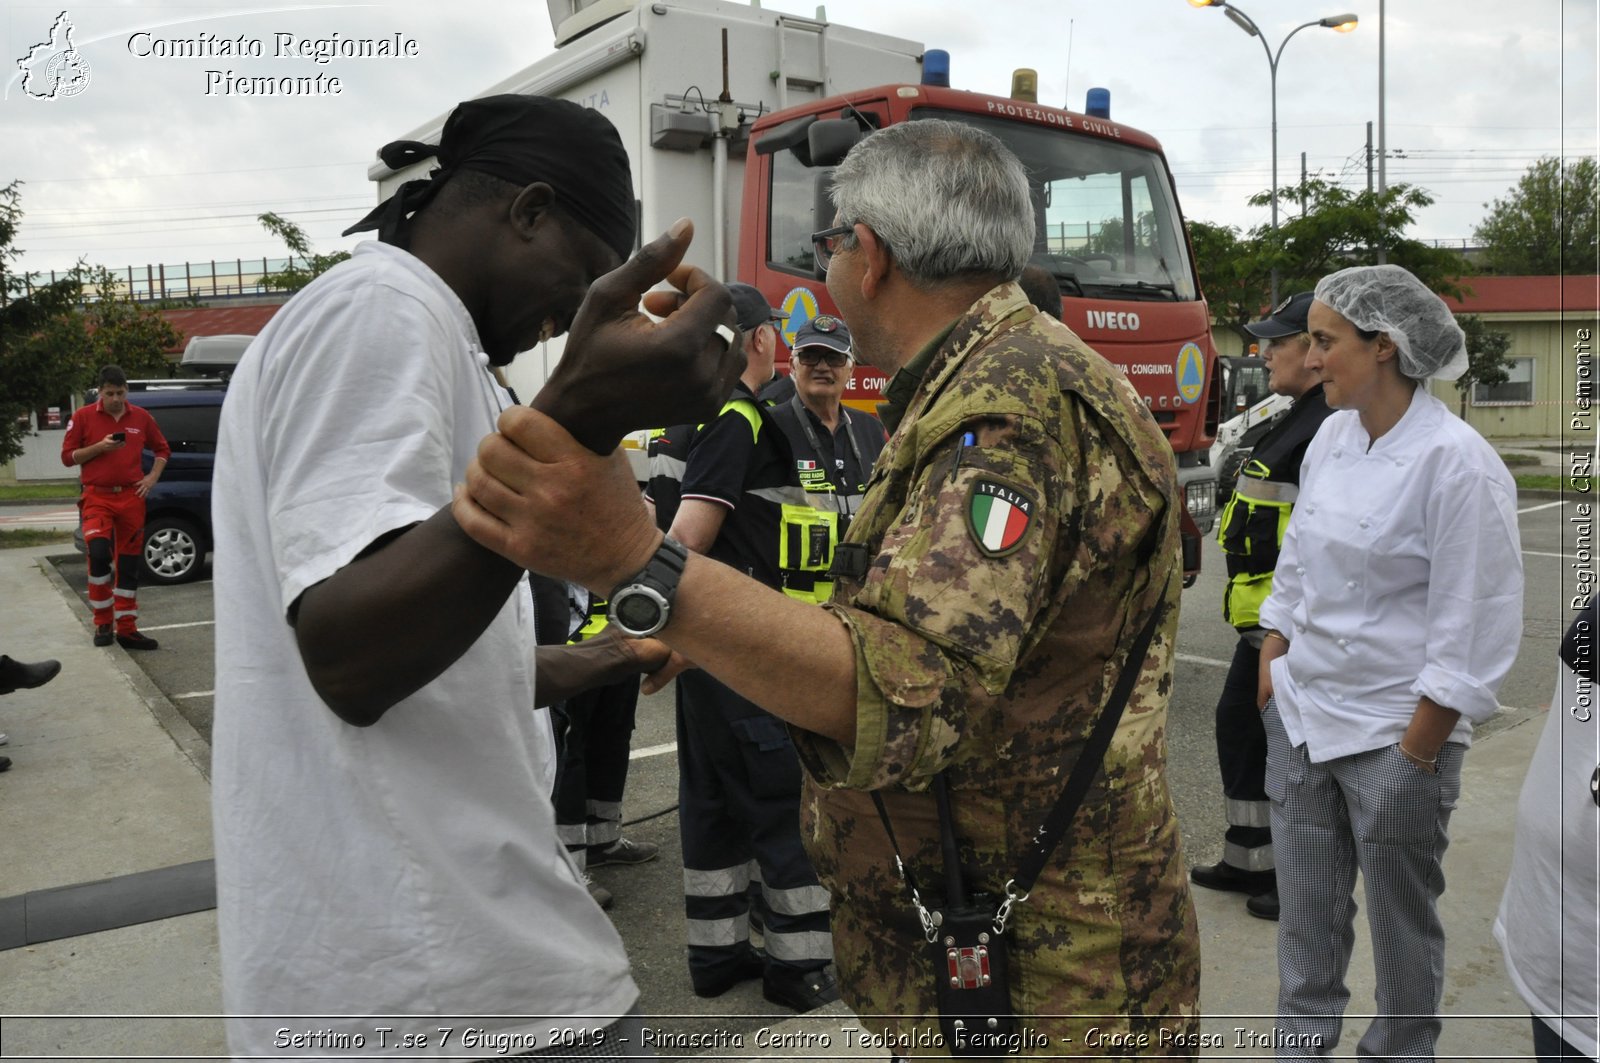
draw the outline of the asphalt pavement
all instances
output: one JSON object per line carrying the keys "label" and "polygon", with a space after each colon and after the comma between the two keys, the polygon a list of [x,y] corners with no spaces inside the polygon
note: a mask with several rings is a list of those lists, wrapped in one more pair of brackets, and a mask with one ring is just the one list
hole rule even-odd
{"label": "asphalt pavement", "polygon": [[[115,921],[111,899],[151,893],[177,909],[196,888],[192,869],[211,855],[209,800],[210,583],[142,590],[142,623],[163,645],[152,655],[94,648],[81,596],[82,560],[55,546],[0,552],[0,651],[22,660],[58,657],[64,671],[51,685],[0,699],[0,731],[9,731],[13,768],[0,777],[0,834],[8,843],[0,866],[0,1056],[54,1059],[220,1058],[223,1050],[214,912],[204,909],[96,931],[94,918]],[[1516,800],[1553,685],[1556,644],[1564,627],[1572,538],[1569,503],[1530,496],[1520,504],[1528,588],[1523,653],[1500,695],[1506,711],[1484,729],[1468,757],[1445,870],[1450,885],[1441,902],[1449,944],[1442,1059],[1511,1059],[1528,1053],[1527,1013],[1507,981],[1490,929],[1508,866]],[[798,1018],[763,1001],[754,982],[711,1002],[692,997],[685,977],[671,700],[661,694],[642,702],[625,810],[630,836],[662,845],[661,859],[639,867],[596,869],[595,878],[618,896],[613,918],[627,943],[652,1024],[671,1034],[709,1038],[717,1058],[885,1058],[887,1053],[863,1045],[846,1008]],[[1222,580],[1213,546],[1199,585],[1185,592],[1170,729],[1169,775],[1191,864],[1220,856],[1222,822],[1210,717],[1234,639],[1217,612]],[[1276,987],[1274,926],[1247,916],[1240,896],[1195,889],[1204,961],[1202,1001],[1208,1058],[1266,1058]],[[1350,979],[1352,1028],[1371,1007],[1370,954],[1362,925]],[[76,919],[91,932],[46,940]]]}

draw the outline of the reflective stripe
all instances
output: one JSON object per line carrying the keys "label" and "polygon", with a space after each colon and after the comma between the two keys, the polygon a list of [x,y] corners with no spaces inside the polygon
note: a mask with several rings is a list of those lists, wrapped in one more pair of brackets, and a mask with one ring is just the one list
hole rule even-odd
{"label": "reflective stripe", "polygon": [[745,492],[753,497],[775,504],[783,505],[810,506],[813,496],[809,495],[797,485],[782,486],[754,489]]}
{"label": "reflective stripe", "polygon": [[557,824],[558,839],[568,850],[584,847],[587,840],[587,824]]}
{"label": "reflective stripe", "polygon": [[1287,503],[1292,504],[1298,499],[1299,485],[1291,483],[1255,479],[1241,476],[1236,482],[1235,493],[1244,498],[1256,501]]}
{"label": "reflective stripe", "polygon": [[597,819],[616,822],[620,825],[622,806],[621,801],[604,801],[589,799],[586,803],[586,809],[588,816]]}
{"label": "reflective stripe", "polygon": [[1227,823],[1231,826],[1258,828],[1270,828],[1270,802],[1266,800],[1258,800],[1254,801],[1228,798],[1225,802],[1225,814]]}
{"label": "reflective stripe", "polygon": [[112,606],[113,600],[111,596],[101,597],[88,596],[87,599],[88,604],[95,609],[107,609]]}
{"label": "reflective stripe", "polygon": [[777,933],[768,928],[763,935],[764,946],[769,956],[775,960],[786,962],[795,962],[811,960],[830,960],[833,955],[831,933],[815,931],[788,933]]}
{"label": "reflective stripe", "polygon": [[1223,860],[1229,865],[1247,871],[1255,872],[1275,870],[1275,859],[1271,844],[1248,848],[1232,842],[1225,842]]}
{"label": "reflective stripe", "polygon": [[139,614],[137,608],[123,608],[119,607],[114,609],[114,616],[119,619],[124,618],[137,618]]}
{"label": "reflective stripe", "polygon": [[767,886],[762,884],[762,893],[767,906],[775,913],[792,916],[829,912],[829,892],[819,885],[806,886],[782,889]]}
{"label": "reflective stripe", "polygon": [[750,881],[748,864],[725,869],[708,871],[684,868],[684,891],[687,896],[710,897],[732,896],[742,893],[748,888]]}
{"label": "reflective stripe", "polygon": [[648,468],[652,479],[659,477],[681,482],[684,476],[687,466],[684,460],[664,454],[655,454],[650,456]]}
{"label": "reflective stripe", "polygon": [[131,598],[135,598],[137,594],[137,590],[120,587],[114,589],[114,594],[119,597]]}
{"label": "reflective stripe", "polygon": [[587,826],[587,843],[591,846],[609,846],[621,839],[621,824],[616,821],[606,820],[599,822],[590,822]]}
{"label": "reflective stripe", "polygon": [[112,576],[109,570],[101,575],[90,575],[87,582],[92,585],[102,585],[111,583]]}
{"label": "reflective stripe", "polygon": [[[713,920],[687,919],[687,942],[690,946],[713,947],[728,947],[748,941],[749,935],[748,914],[742,914],[734,918]],[[771,948],[769,935],[769,953]]]}

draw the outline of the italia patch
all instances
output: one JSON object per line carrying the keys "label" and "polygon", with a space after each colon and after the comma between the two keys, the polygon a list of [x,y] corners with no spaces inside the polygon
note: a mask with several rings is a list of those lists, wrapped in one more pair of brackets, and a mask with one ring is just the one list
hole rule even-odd
{"label": "italia patch", "polygon": [[1035,499],[1019,489],[992,479],[980,478],[974,482],[968,497],[967,520],[969,531],[982,552],[991,557],[1003,556],[1018,548],[1031,524],[1035,511]]}

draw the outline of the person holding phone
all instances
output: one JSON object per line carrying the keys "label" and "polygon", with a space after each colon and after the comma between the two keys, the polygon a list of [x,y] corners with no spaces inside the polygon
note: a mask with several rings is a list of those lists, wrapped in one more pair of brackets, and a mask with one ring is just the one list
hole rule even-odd
{"label": "person holding phone", "polygon": [[[170,447],[151,413],[128,402],[127,376],[119,366],[107,365],[99,371],[97,401],[78,409],[69,422],[62,445],[62,461],[67,467],[81,466],[82,491],[79,502],[82,530],[89,559],[88,598],[95,625],[94,646],[109,646],[113,640],[128,650],[156,650],[159,642],[137,631],[137,594],[145,518],[145,498],[161,476],[170,456]],[[150,471],[143,471],[142,454],[148,448],[155,457]]]}

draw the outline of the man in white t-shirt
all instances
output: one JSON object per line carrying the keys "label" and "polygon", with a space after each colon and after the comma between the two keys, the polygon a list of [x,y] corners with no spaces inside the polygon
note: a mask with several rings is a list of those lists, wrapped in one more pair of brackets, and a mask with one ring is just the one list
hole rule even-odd
{"label": "man in white t-shirt", "polygon": [[[276,315],[239,364],[224,411],[214,488],[217,671],[213,771],[220,944],[230,1047],[237,1056],[464,1055],[490,1043],[463,1041],[468,1028],[495,1039],[490,1055],[547,1051],[552,1027],[603,1031],[577,1047],[620,1058],[639,1042],[617,1045],[618,1025],[638,1000],[622,943],[557,840],[550,797],[554,760],[547,714],[535,710],[533,607],[526,574],[466,538],[449,514],[453,488],[510,398],[490,369],[553,335],[572,330],[561,366],[534,402],[605,453],[630,429],[710,416],[740,360],[715,330],[733,315],[726,291],[699,271],[677,267],[692,233],[684,222],[617,269],[635,242],[631,174],[617,131],[598,113],[564,101],[503,95],[461,104],[444,126],[439,145],[391,144],[380,154],[395,169],[437,154],[441,167],[404,187],[353,230],[377,228],[380,236],[303,290]],[[540,704],[660,663],[611,639],[588,651],[541,649]],[[652,409],[600,407],[596,381],[646,371],[663,379]],[[664,278],[688,295],[645,301],[670,317],[655,325],[636,312],[640,292]]]}

